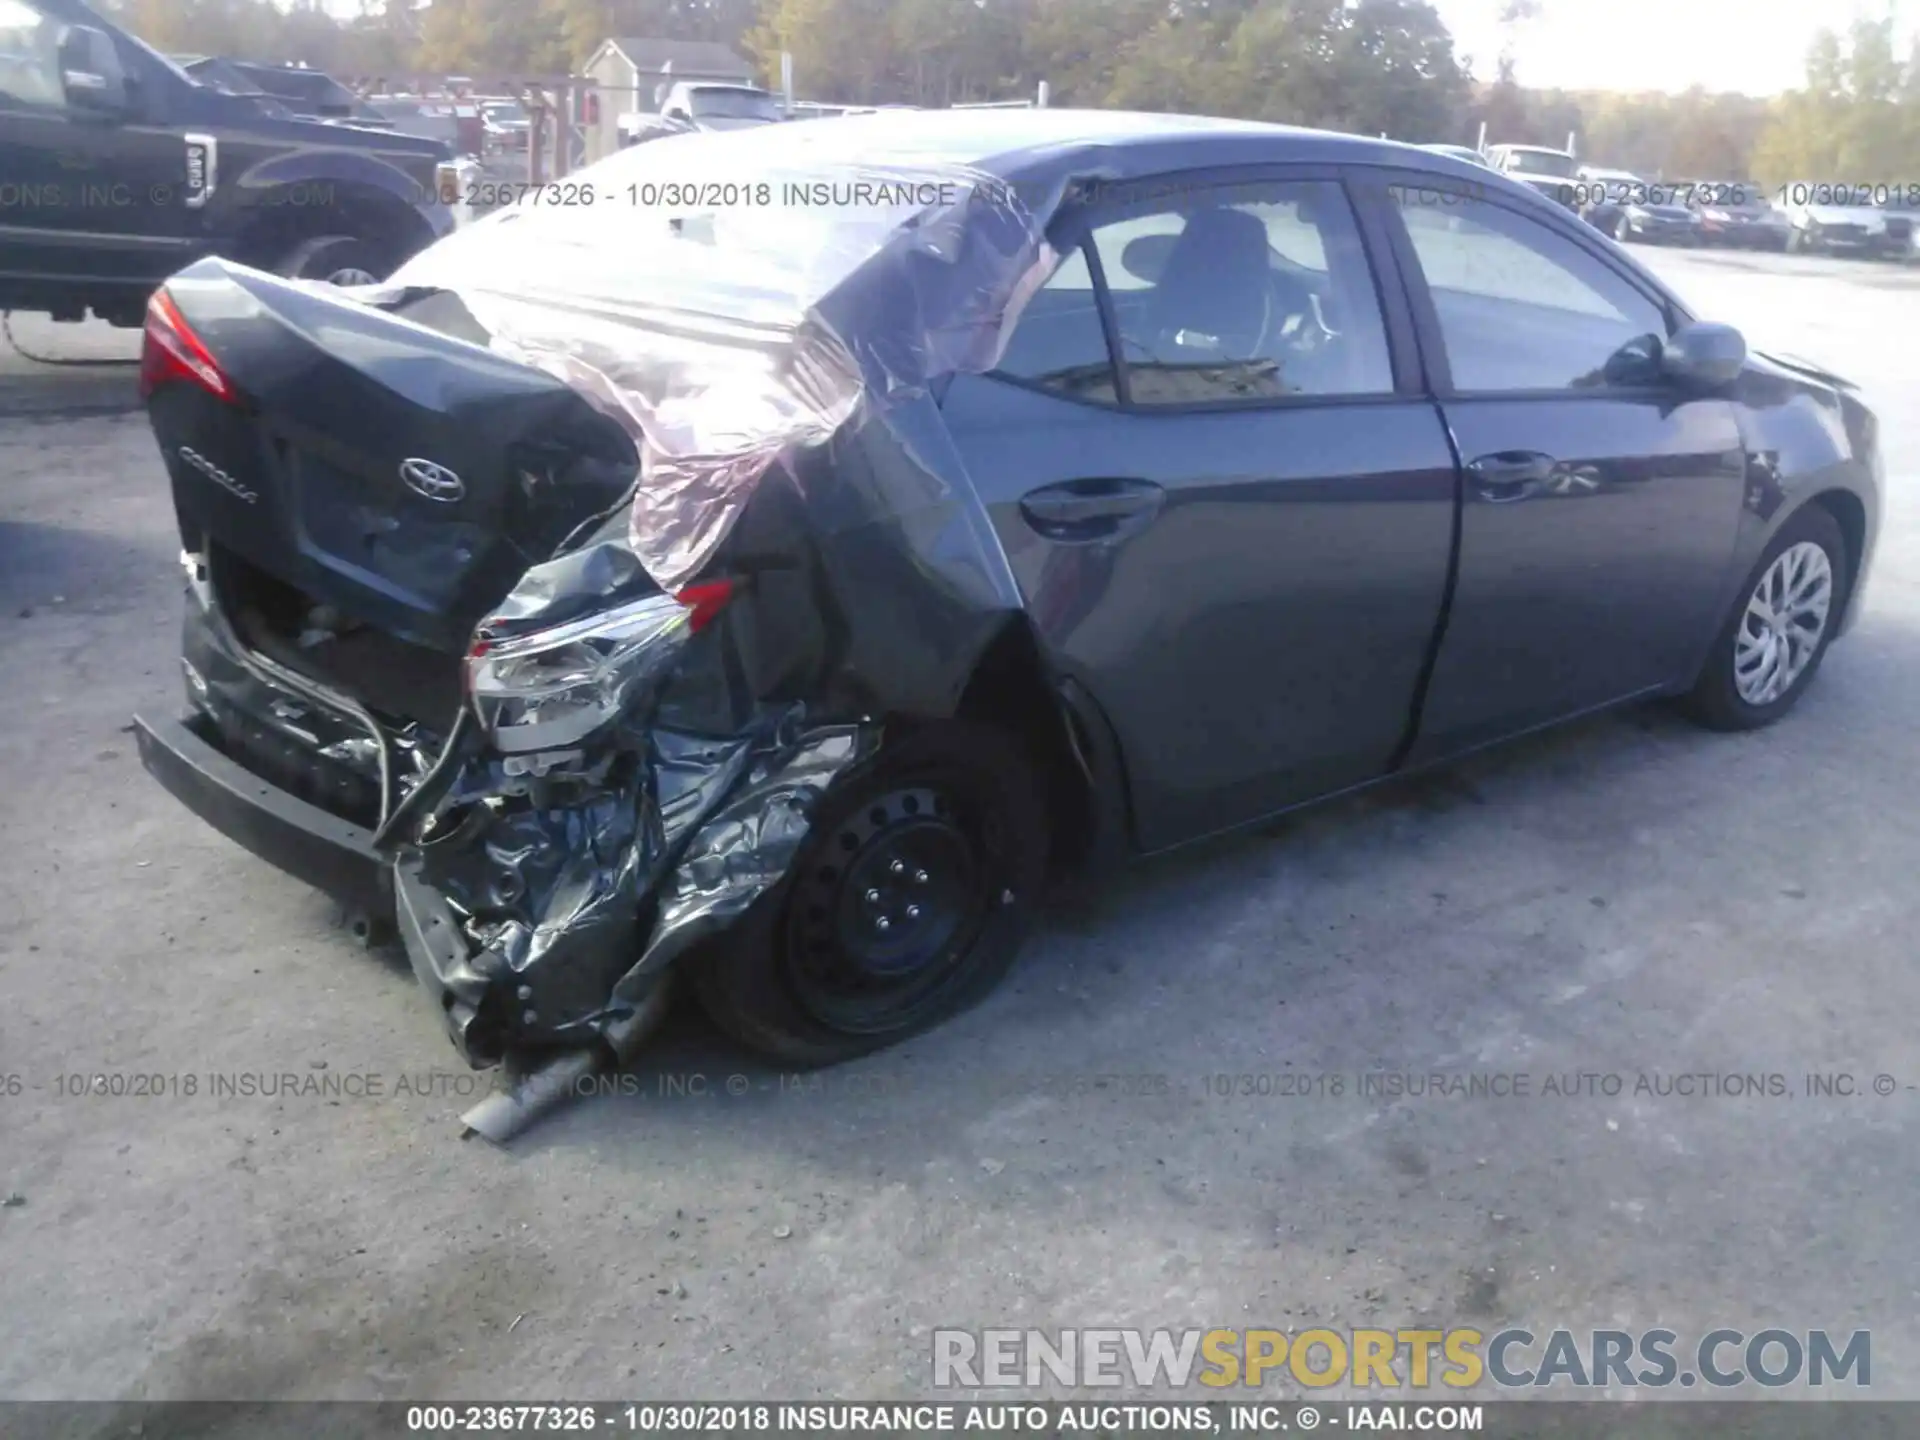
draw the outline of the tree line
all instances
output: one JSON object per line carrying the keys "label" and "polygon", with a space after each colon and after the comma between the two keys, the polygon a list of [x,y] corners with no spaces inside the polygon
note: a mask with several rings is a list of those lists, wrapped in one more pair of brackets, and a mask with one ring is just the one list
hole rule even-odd
{"label": "tree line", "polygon": [[[1920,50],[1898,54],[1891,18],[1821,33],[1809,54],[1802,87],[1770,98],[1699,87],[1681,94],[1542,90],[1520,84],[1510,54],[1463,56],[1429,0],[432,0],[360,0],[360,13],[341,17],[315,4],[269,0],[101,0],[130,29],[160,50],[306,63],[342,76],[559,74],[573,71],[611,35],[718,41],[732,46],[774,80],[781,51],[791,52],[802,97],[846,103],[931,105],[1032,96],[1045,79],[1053,104],[1218,114],[1433,142],[1472,143],[1484,122],[1489,140],[1561,146],[1573,132],[1582,159],[1655,177],[1866,183],[1920,181]],[[1507,0],[1507,34],[1551,20],[1551,0]]]}

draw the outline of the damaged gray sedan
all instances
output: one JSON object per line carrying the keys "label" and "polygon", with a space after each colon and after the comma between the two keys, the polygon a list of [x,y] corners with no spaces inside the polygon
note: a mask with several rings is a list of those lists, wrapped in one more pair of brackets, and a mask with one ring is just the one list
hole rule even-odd
{"label": "damaged gray sedan", "polygon": [[372,930],[396,923],[415,970],[469,1061],[632,1054],[678,973],[728,1032],[783,1064],[832,1063],[909,1035],[981,998],[1004,973],[1050,876],[1176,845],[1628,698],[1675,693],[1715,727],[1748,729],[1786,713],[1854,614],[1879,522],[1876,422],[1840,380],[1806,365],[1759,358],[1558,207],[1473,165],[1386,143],[1220,120],[1041,111],[895,113],[637,147],[437,244],[380,286],[342,292],[209,259],[173,277],[150,306],[142,384],[176,499],[187,582],[184,719],[139,722],[146,766],[193,810],[263,858],[348,900]]}

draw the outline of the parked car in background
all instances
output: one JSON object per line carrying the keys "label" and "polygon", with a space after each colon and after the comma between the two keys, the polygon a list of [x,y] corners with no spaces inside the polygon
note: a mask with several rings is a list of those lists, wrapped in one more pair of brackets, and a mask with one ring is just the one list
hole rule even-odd
{"label": "parked car in background", "polygon": [[[467,1059],[630,1051],[676,972],[729,1034],[783,1064],[822,1065],[899,1041],[982,999],[1006,974],[1051,875],[1186,843],[1624,701],[1676,695],[1708,726],[1752,730],[1788,713],[1858,612],[1881,515],[1879,425],[1844,380],[1755,354],[1560,204],[1457,159],[1354,136],[1182,116],[1033,109],[895,112],[622,149],[577,178],[690,198],[677,206],[524,207],[431,248],[379,290],[346,297],[212,260],[172,278],[151,311],[142,383],[183,540],[185,717],[135,722],[143,763],[198,815],[272,862],[391,913],[433,1009]],[[878,172],[897,182],[880,197],[787,206],[783,194],[850,192]],[[770,207],[713,207],[705,191],[765,184]]]}
{"label": "parked car in background", "polygon": [[1578,164],[1571,152],[1544,147],[1513,144],[1498,144],[1487,147],[1486,161],[1493,168],[1513,179],[1529,186],[1570,209],[1578,209]]}
{"label": "parked car in background", "polygon": [[531,132],[531,118],[523,104],[517,100],[490,100],[480,102],[480,113],[487,150],[494,153],[524,151],[529,148]]}
{"label": "parked car in background", "polygon": [[1846,254],[1873,257],[1905,258],[1911,252],[1913,239],[1913,215],[1909,210],[1894,211],[1873,202],[1869,193],[1853,194],[1850,186],[1788,186],[1783,213],[1790,226],[1788,249],[1800,254]]}
{"label": "parked car in background", "polygon": [[[399,132],[437,140],[458,153],[478,153],[481,147],[477,144],[464,143],[459,116],[453,103],[431,101],[420,97],[391,95],[374,95],[367,102],[388,127]],[[470,110],[477,116],[477,107],[468,106]]]}
{"label": "parked car in background", "polygon": [[1904,225],[1909,240],[1904,252],[1898,250],[1897,242],[1889,243],[1888,258],[1912,261],[1920,258],[1920,197],[1912,200],[1903,197],[1889,201],[1885,208],[1887,223],[1891,230]]}
{"label": "parked car in background", "polygon": [[[271,94],[260,86],[258,81],[224,58],[193,55],[169,55],[168,59],[177,65],[197,83],[250,101],[261,113],[281,117],[292,117],[300,113],[286,104],[282,97]],[[0,76],[0,91],[6,88],[5,78]]]}
{"label": "parked car in background", "polygon": [[1604,234],[1617,238],[1626,205],[1634,197],[1644,194],[1647,185],[1636,174],[1622,170],[1580,166],[1576,178],[1576,208],[1583,218]]}
{"label": "parked car in background", "polygon": [[1643,195],[1628,200],[1622,207],[1614,237],[1623,241],[1660,244],[1695,245],[1701,242],[1702,230],[1700,214],[1684,200],[1685,191],[1664,183],[1649,184]]}
{"label": "parked car in background", "polygon": [[[382,276],[455,225],[441,192],[458,184],[446,146],[382,129],[295,114],[286,102],[202,82],[78,0],[5,0],[0,25],[0,177],[37,201],[0,214],[0,308],[45,312],[60,320],[82,320],[89,309],[112,324],[139,325],[153,287],[184,264],[217,253],[281,275],[354,283]],[[248,85],[264,84],[278,69],[221,61]]]}
{"label": "parked car in background", "polygon": [[1445,155],[1487,168],[1493,168],[1487,157],[1473,147],[1451,144],[1434,143],[1422,145],[1421,148],[1437,154]]}
{"label": "parked car in background", "polygon": [[628,112],[617,117],[616,126],[623,146],[681,134],[745,129],[781,122],[788,118],[778,95],[756,86],[708,82],[676,82],[662,91],[658,111]]}
{"label": "parked car in background", "polygon": [[1787,217],[1772,206],[1763,187],[1751,181],[1700,181],[1682,182],[1700,221],[1700,240],[1706,245],[1783,251],[1788,248],[1793,227]]}
{"label": "parked car in background", "polygon": [[373,107],[327,73],[300,66],[263,64],[224,57],[202,57],[185,65],[188,73],[224,88],[271,95],[294,114],[315,118],[381,124],[384,117]]}

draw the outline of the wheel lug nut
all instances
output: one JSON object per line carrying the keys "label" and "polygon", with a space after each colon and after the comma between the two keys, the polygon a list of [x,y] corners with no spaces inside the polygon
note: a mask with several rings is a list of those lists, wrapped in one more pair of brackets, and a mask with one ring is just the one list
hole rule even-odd
{"label": "wheel lug nut", "polygon": [[865,894],[865,899],[868,904],[878,904],[881,899],[881,893],[876,889],[869,889]]}
{"label": "wheel lug nut", "polygon": [[876,918],[874,924],[876,929],[884,932],[890,928],[890,922],[889,918],[883,915]]}
{"label": "wheel lug nut", "polygon": [[913,879],[915,884],[926,884],[930,878],[928,872],[923,869],[915,872]]}
{"label": "wheel lug nut", "polygon": [[916,905],[910,905],[906,907],[905,913],[907,920],[912,921],[917,920],[920,916],[920,908]]}
{"label": "wheel lug nut", "polygon": [[889,867],[890,873],[897,876],[905,873],[905,867],[902,861],[897,859],[892,861]]}

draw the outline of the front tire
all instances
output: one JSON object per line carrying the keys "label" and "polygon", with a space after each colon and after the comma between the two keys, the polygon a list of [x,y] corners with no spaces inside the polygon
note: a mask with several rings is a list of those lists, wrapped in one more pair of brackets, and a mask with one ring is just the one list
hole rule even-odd
{"label": "front tire", "polygon": [[287,278],[323,280],[336,285],[357,285],[374,283],[385,277],[392,267],[388,258],[378,246],[352,236],[332,235],[311,238],[296,245],[275,269],[277,273]]}
{"label": "front tire", "polygon": [[1683,707],[1696,721],[1719,731],[1744,731],[1771,725],[1793,708],[1817,672],[1847,602],[1851,580],[1849,557],[1840,527],[1827,510],[1810,505],[1790,518],[1763,552],[1715,640],[1713,652]]}
{"label": "front tire", "polygon": [[844,1061],[900,1041],[959,1013],[984,998],[1007,972],[1024,937],[1047,871],[1047,815],[1039,798],[1045,787],[1023,745],[1002,729],[963,722],[945,722],[909,731],[827,792],[791,871],[705,954],[687,957],[693,990],[714,1022],[738,1042],[780,1063],[810,1067]]}

